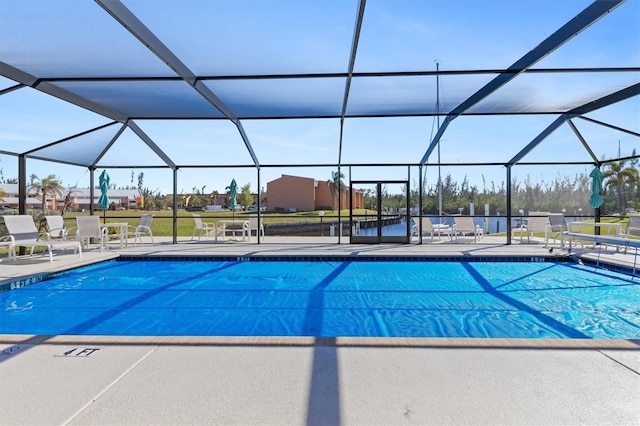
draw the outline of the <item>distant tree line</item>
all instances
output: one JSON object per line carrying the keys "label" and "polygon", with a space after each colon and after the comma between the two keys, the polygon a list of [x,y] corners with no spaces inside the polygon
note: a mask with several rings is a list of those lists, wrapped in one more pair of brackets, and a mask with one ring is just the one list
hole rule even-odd
{"label": "distant tree line", "polygon": [[[552,181],[534,181],[528,175],[522,180],[514,178],[511,185],[512,209],[511,214],[518,215],[521,209],[525,212],[534,211],[565,212],[569,215],[593,211],[588,202],[592,192],[592,178],[584,171],[575,176],[558,176]],[[498,187],[493,181],[487,186],[483,177],[482,188],[471,184],[466,177],[460,182],[456,182],[449,173],[442,180],[442,210],[445,215],[458,214],[462,208],[462,214],[469,214],[470,202],[475,204],[475,214],[484,214],[484,204],[490,204],[490,214],[506,214],[506,186],[503,181]],[[601,192],[604,202],[600,209],[603,215],[624,214],[627,209],[640,210],[640,171],[638,167],[638,158],[608,163],[602,167],[603,180]],[[438,183],[424,187],[423,200],[423,214],[437,215],[439,210]],[[397,209],[406,207],[406,194],[390,194],[383,186],[382,195],[383,205]],[[410,192],[410,207],[417,208],[419,203],[419,189],[417,183],[413,182]],[[365,190],[365,207],[374,209],[376,205],[375,194],[370,190]]]}
{"label": "distant tree line", "polygon": [[[589,204],[592,187],[592,179],[585,171],[574,176],[558,176],[552,181],[534,181],[527,175],[522,181],[515,177],[511,185],[512,215],[518,215],[520,210],[526,212],[534,210],[556,212],[566,211],[568,215],[593,210]],[[640,159],[634,150],[631,159],[609,162],[602,166],[602,185],[601,194],[604,200],[601,210],[604,215],[623,214],[629,209],[640,210]],[[448,174],[442,180],[442,205],[443,215],[458,214],[461,207],[463,214],[468,214],[471,201],[475,204],[477,214],[484,214],[484,204],[489,204],[491,215],[506,213],[506,187],[504,181],[498,186],[493,182],[487,185],[483,175],[481,188],[470,183],[466,176],[459,184]],[[144,198],[144,205],[137,208],[150,210],[173,207],[172,196],[162,195],[158,189],[152,190],[144,186],[144,173],[139,173],[136,186],[134,186],[134,171],[131,173],[131,185],[121,189],[137,189]],[[43,202],[47,195],[61,195],[65,192],[61,180],[54,175],[41,178],[32,173],[28,187],[41,195]],[[178,197],[179,209],[188,205],[199,205],[216,204],[219,196],[218,191],[205,192],[206,185],[199,188],[195,187],[189,195],[182,192]],[[438,184],[432,184],[423,189],[423,214],[437,215],[439,208]],[[398,209],[406,206],[406,194],[390,194],[387,188],[383,186],[382,199],[384,206]],[[334,172],[328,182],[334,199],[338,192],[346,190],[342,173]],[[238,190],[237,203],[244,206],[252,205],[254,198],[251,192],[251,186],[248,182]],[[419,187],[414,181],[410,190],[410,206],[417,209],[419,201]],[[365,208],[375,209],[377,204],[373,190],[363,190],[365,197]],[[17,183],[17,179],[4,179],[3,175],[0,179],[3,183]],[[261,190],[261,203],[266,204],[266,197]],[[0,193],[0,200],[7,194]],[[228,202],[229,194],[224,198]]]}

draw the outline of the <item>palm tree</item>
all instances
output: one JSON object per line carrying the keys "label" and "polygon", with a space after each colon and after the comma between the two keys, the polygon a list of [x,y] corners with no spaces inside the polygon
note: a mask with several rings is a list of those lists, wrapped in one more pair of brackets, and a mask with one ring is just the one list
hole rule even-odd
{"label": "palm tree", "polygon": [[346,185],[345,185],[342,180],[344,177],[344,173],[337,171],[332,173],[331,179],[327,181],[332,195],[332,211],[335,210],[335,206],[336,194],[339,194],[342,190],[346,189]]}
{"label": "palm tree", "polygon": [[626,166],[626,160],[621,161],[614,161],[606,164],[607,170],[604,171],[602,176],[606,186],[611,190],[615,189],[618,197],[618,207],[621,214],[623,214],[625,208],[623,188],[627,185],[631,186],[640,183],[640,173],[634,166]]}
{"label": "palm tree", "polygon": [[31,183],[27,189],[34,189],[42,195],[42,210],[44,211],[46,207],[46,196],[56,194],[61,197],[64,191],[64,187],[60,183],[55,175],[50,175],[45,178],[40,179],[35,175],[31,175]]}

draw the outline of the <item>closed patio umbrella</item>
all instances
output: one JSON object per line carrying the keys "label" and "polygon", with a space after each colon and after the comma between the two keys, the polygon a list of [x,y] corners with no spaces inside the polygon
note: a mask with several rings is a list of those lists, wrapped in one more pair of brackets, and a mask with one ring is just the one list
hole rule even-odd
{"label": "closed patio umbrella", "polygon": [[226,189],[229,193],[230,198],[229,205],[229,206],[233,213],[232,214],[233,219],[235,219],[235,211],[237,203],[236,199],[237,195],[237,184],[234,178],[233,178],[230,184]]}
{"label": "closed patio umbrella", "polygon": [[103,171],[99,177],[99,182],[101,194],[99,201],[99,205],[103,210],[103,222],[106,222],[106,210],[108,209],[110,202],[108,198],[108,191],[110,179],[106,171]]}
{"label": "closed patio umbrella", "polygon": [[599,168],[596,168],[589,174],[592,179],[592,194],[589,200],[590,206],[594,208],[594,209],[600,207],[604,201],[600,194],[600,190],[602,181],[602,173]]}

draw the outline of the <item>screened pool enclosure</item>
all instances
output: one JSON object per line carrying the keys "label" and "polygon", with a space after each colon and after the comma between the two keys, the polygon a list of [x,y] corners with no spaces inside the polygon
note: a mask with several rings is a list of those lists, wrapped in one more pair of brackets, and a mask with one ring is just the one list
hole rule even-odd
{"label": "screened pool enclosure", "polygon": [[[511,242],[512,219],[530,211],[559,211],[597,217],[640,207],[638,181],[628,180],[621,186],[603,182],[604,205],[595,209],[589,206],[589,172],[638,168],[640,137],[640,0],[424,0],[244,1],[154,0],[5,0],[0,3],[0,183],[18,182],[18,210],[25,213],[29,176],[57,175],[65,185],[96,189],[96,173],[107,170],[116,186],[135,185],[134,174],[144,173],[145,187],[168,196],[173,214],[173,239],[176,243],[179,195],[222,192],[232,179],[258,193],[256,215],[269,205],[268,183],[284,174],[326,181],[336,174],[345,180],[339,191],[347,191],[351,182],[370,182],[364,204],[399,194],[400,198],[388,208],[405,215],[505,217],[507,245]],[[350,211],[348,219],[357,217],[338,196],[332,209]],[[535,194],[555,191],[564,194],[551,202]],[[400,182],[396,194],[374,182]]]}

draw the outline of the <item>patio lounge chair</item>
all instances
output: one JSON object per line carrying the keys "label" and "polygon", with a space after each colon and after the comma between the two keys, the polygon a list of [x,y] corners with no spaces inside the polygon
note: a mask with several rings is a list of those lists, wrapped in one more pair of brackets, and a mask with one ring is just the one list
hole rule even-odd
{"label": "patio lounge chair", "polygon": [[444,232],[450,239],[452,232],[452,227],[448,225],[444,224],[434,224],[429,217],[413,217],[414,224],[411,231],[411,235],[414,236],[418,235],[420,231],[420,221],[422,224],[422,236],[427,235],[431,235],[431,242],[434,238],[434,234],[437,234],[439,239]]}
{"label": "patio lounge chair", "polygon": [[51,239],[66,240],[69,238],[69,231],[66,227],[64,222],[64,218],[60,215],[52,215],[50,216],[45,216],[46,221],[49,235],[50,235]]}
{"label": "patio lounge chair", "polygon": [[483,236],[483,229],[479,225],[475,225],[473,217],[465,216],[454,216],[454,223],[452,231],[452,237],[457,239],[458,235],[465,236],[463,235],[473,234],[475,243]]}
{"label": "patio lounge chair", "polygon": [[108,248],[108,229],[100,226],[100,220],[98,216],[90,215],[92,216],[80,216],[76,217],[77,228],[76,233],[76,240],[86,244],[87,249],[92,238],[98,239],[100,252],[102,252],[104,248]]}
{"label": "patio lounge chair", "polygon": [[137,244],[138,240],[142,246],[142,235],[149,235],[151,239],[151,243],[153,246],[154,242],[153,235],[150,227],[154,216],[153,214],[145,214],[140,217],[140,223],[135,227],[129,227],[126,234],[127,242],[129,237],[132,236],[134,237],[134,248]]}
{"label": "patio lounge chair", "polygon": [[200,240],[203,234],[208,237],[213,235],[217,242],[220,231],[222,232],[222,236],[224,236],[224,228],[218,228],[214,222],[203,222],[199,214],[192,214],[195,224],[191,240],[193,240],[197,231],[199,234],[198,239]]}
{"label": "patio lounge chair", "polygon": [[263,237],[264,239],[264,226],[261,217],[259,223],[258,221],[258,217],[255,215],[251,215],[249,216],[248,239],[250,240],[252,235],[252,231],[256,231],[256,237],[259,235]]}
{"label": "patio lounge chair", "polygon": [[529,244],[532,234],[536,232],[541,233],[546,233],[547,229],[548,219],[549,212],[530,211],[529,215],[527,220],[521,224],[521,226],[514,229],[512,233],[520,232],[520,243],[523,239],[523,235],[527,235],[527,241]]}
{"label": "patio lounge chair", "polygon": [[563,233],[568,231],[565,217],[563,213],[548,213],[548,223],[545,229],[545,245],[547,245],[550,237],[554,239],[554,244],[557,237],[560,237],[561,242],[561,246],[564,246],[564,240]]}
{"label": "patio lounge chair", "polygon": [[628,238],[631,236],[640,236],[640,215],[631,215],[627,224],[626,231],[626,237]]}
{"label": "patio lounge chair", "polygon": [[630,215],[629,218],[624,236],[626,243],[623,243],[626,252],[629,245],[629,241],[632,236],[640,237],[640,215]]}
{"label": "patio lounge chair", "polygon": [[230,241],[235,241],[238,234],[242,239],[242,241],[246,241],[250,239],[250,221],[244,217],[241,219],[233,220],[223,220],[217,223],[217,227],[218,225],[217,231],[222,237],[231,236]]}
{"label": "patio lounge chair", "polygon": [[36,227],[32,216],[28,215],[3,215],[4,221],[9,233],[9,257],[17,261],[16,247],[22,247],[31,248],[30,254],[32,255],[35,247],[45,247],[48,251],[50,262],[53,262],[52,250],[73,249],[78,252],[80,258],[82,256],[82,248],[80,243],[76,241],[52,241],[48,233],[41,234]]}

